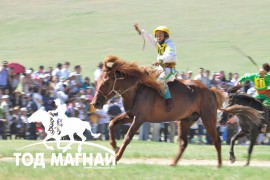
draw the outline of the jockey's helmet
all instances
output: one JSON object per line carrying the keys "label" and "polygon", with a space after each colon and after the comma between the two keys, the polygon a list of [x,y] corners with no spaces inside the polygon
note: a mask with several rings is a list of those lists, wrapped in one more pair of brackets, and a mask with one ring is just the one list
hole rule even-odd
{"label": "jockey's helmet", "polygon": [[165,26],[159,26],[153,30],[153,32],[155,35],[157,31],[162,31],[166,33],[167,33],[168,37],[170,36],[170,30]]}

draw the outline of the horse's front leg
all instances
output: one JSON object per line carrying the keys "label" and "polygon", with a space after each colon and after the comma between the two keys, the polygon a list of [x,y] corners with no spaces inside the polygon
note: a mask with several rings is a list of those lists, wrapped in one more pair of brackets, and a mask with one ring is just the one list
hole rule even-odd
{"label": "horse's front leg", "polygon": [[144,121],[140,118],[136,118],[136,116],[135,116],[131,125],[126,135],[125,136],[125,137],[121,146],[115,157],[118,162],[121,158],[126,147],[130,142],[132,139],[134,135],[142,124],[143,122]]}
{"label": "horse's front leg", "polygon": [[234,163],[236,160],[236,158],[234,154],[234,146],[235,142],[237,139],[242,137],[245,136],[247,132],[241,130],[239,131],[231,138],[230,145],[230,159],[231,163]]}
{"label": "horse's front leg", "polygon": [[130,117],[126,114],[128,113],[123,113],[112,120],[110,121],[109,126],[109,135],[110,143],[114,151],[117,153],[117,152],[119,149],[116,144],[114,133],[114,127],[119,124],[131,123],[133,119],[133,117]]}

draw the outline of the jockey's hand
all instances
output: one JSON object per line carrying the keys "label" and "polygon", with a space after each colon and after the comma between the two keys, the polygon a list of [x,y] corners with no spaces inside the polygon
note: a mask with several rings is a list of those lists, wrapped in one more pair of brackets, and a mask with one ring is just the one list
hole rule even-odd
{"label": "jockey's hand", "polygon": [[140,36],[141,32],[141,31],[138,24],[136,23],[134,24],[133,25],[133,26]]}
{"label": "jockey's hand", "polygon": [[158,66],[161,65],[161,61],[159,60],[155,61],[151,64],[154,66]]}

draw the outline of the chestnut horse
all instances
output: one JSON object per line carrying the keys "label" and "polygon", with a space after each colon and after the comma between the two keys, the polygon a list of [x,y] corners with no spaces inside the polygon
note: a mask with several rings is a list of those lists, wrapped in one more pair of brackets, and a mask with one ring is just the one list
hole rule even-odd
{"label": "chestnut horse", "polygon": [[[135,63],[125,61],[115,56],[107,56],[104,60],[104,65],[102,73],[97,82],[97,87],[95,96],[92,103],[96,109],[101,109],[106,102],[115,95],[121,95],[123,99],[123,104],[126,112],[118,116],[109,123],[110,137],[110,143],[115,151],[116,153],[116,161],[120,160],[127,145],[128,145],[139,128],[144,122],[158,123],[172,121],[178,121],[179,150],[171,165],[175,166],[182,155],[187,145],[188,128],[200,117],[213,140],[218,156],[218,166],[222,166],[221,149],[221,140],[216,130],[217,116],[217,109],[221,107],[224,100],[224,97],[221,92],[214,88],[210,90],[199,81],[180,81],[176,80],[168,84],[174,101],[174,109],[169,112],[165,112],[165,100],[162,96],[161,93],[164,87],[163,83],[156,80],[157,74],[153,73],[154,71],[149,68],[144,68],[140,67]],[[124,139],[120,148],[117,147],[114,135],[114,125],[132,123]]]}

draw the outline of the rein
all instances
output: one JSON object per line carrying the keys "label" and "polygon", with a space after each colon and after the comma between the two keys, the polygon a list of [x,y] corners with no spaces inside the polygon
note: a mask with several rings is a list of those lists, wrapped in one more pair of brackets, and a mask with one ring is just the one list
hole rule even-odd
{"label": "rein", "polygon": [[122,92],[119,90],[115,90],[115,85],[118,79],[119,80],[123,80],[124,78],[125,77],[116,78],[116,74],[114,72],[114,81],[112,89],[107,95],[104,95],[104,93],[98,89],[95,91],[98,91],[106,100],[110,99],[107,97],[112,93],[116,93],[114,94],[120,96],[134,87],[132,87],[132,86],[128,88]]}

